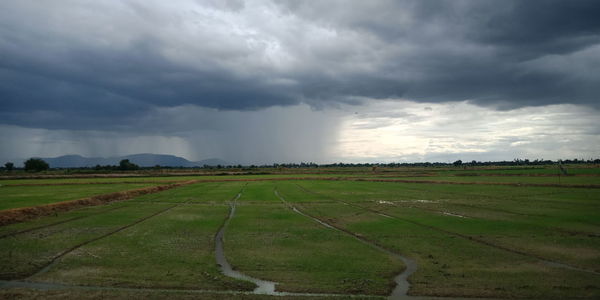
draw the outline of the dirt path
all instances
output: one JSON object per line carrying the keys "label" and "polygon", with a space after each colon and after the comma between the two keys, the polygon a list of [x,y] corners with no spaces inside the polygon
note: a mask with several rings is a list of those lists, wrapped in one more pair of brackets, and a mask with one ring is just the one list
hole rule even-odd
{"label": "dirt path", "polygon": [[446,234],[461,238],[473,242],[501,250],[535,259],[548,266],[565,269],[579,271],[600,276],[600,273],[592,270],[582,268],[559,262],[554,261],[532,254],[503,246],[478,238],[447,230],[408,219],[395,216],[376,210],[340,200],[332,197],[323,195],[305,188],[297,184],[297,186],[306,192],[325,197],[356,208],[374,213],[378,215],[399,220]]}
{"label": "dirt path", "polygon": [[355,239],[369,246],[400,260],[405,264],[406,268],[398,275],[394,279],[396,286],[389,297],[391,299],[402,299],[408,297],[407,293],[410,287],[410,283],[408,281],[408,277],[417,270],[417,265],[415,261],[411,259],[394,252],[393,251],[354,233],[342,228],[337,227],[311,215],[296,208],[295,206],[288,202],[281,196],[276,189],[273,193],[289,208],[299,214],[311,219],[324,226],[350,236]]}

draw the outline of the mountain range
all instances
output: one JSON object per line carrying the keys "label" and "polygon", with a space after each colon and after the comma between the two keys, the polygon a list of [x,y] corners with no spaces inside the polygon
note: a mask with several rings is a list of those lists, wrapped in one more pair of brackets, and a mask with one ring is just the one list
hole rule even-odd
{"label": "mountain range", "polygon": [[[214,158],[197,161],[190,161],[184,158],[172,155],[156,154],[145,153],[143,154],[136,154],[123,156],[107,157],[86,157],[79,155],[67,155],[51,158],[41,158],[49,164],[51,168],[66,168],[89,167],[93,167],[97,165],[119,165],[119,162],[124,159],[129,159],[129,161],[142,167],[152,167],[158,165],[166,167],[201,167],[205,165],[212,166],[220,165],[225,166],[232,164],[219,158]],[[17,168],[22,166],[25,159],[16,159],[12,160]]]}

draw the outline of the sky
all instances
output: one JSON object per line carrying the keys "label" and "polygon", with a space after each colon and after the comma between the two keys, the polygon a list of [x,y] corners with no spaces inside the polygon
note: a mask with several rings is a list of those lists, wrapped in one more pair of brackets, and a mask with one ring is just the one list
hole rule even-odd
{"label": "sky", "polygon": [[600,1],[509,0],[317,1],[130,0],[112,1],[60,0],[48,2],[20,0],[0,3],[0,160],[37,156],[51,157],[69,154],[104,157],[140,153],[174,154],[192,160],[220,158],[233,163],[256,164],[279,162],[416,162],[425,161],[543,159],[600,158]]}

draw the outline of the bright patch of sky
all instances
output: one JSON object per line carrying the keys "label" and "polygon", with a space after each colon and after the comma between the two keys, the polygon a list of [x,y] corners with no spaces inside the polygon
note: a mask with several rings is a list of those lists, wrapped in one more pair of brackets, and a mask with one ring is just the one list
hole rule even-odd
{"label": "bright patch of sky", "polygon": [[373,101],[361,107],[346,107],[350,112],[353,108],[356,112],[343,118],[336,150],[331,154],[336,154],[344,161],[381,161],[385,162],[400,161],[406,162],[421,161],[487,160],[511,160],[517,158],[542,159],[577,158],[596,158],[600,156],[600,132],[595,128],[598,121],[597,111],[585,107],[567,104],[538,107],[527,107],[504,111],[473,105],[468,102],[446,103],[419,103],[408,101]]}

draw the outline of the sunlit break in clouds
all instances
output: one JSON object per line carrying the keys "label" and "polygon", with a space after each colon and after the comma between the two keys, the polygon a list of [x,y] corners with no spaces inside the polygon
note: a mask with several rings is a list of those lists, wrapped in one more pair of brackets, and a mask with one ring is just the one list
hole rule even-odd
{"label": "sunlit break in clouds", "polygon": [[218,157],[232,163],[253,164],[280,162],[400,162],[425,161],[590,158],[600,158],[600,22],[598,1],[498,1],[494,0],[444,1],[59,1],[46,2],[21,0],[0,2],[0,160],[37,156],[48,157],[70,154],[89,156],[110,156],[143,153],[172,154],[195,160]]}

